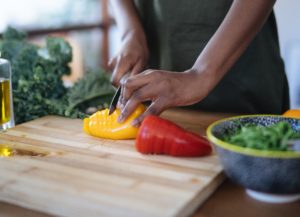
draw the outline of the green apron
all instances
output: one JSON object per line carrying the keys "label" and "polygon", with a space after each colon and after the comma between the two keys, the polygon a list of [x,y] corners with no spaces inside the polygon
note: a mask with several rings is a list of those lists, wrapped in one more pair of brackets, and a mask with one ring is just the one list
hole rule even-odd
{"label": "green apron", "polygon": [[[225,17],[233,1],[231,0],[136,0],[135,4],[145,30],[147,36],[150,55],[149,68],[176,71],[182,71],[190,69],[209,40],[213,35]],[[289,98],[288,85],[284,69],[284,65],[280,55],[275,17],[273,11],[262,29],[257,35],[243,54],[221,81],[205,99],[193,106],[195,108],[205,110],[223,112],[248,113],[264,113],[281,114],[289,108]]]}

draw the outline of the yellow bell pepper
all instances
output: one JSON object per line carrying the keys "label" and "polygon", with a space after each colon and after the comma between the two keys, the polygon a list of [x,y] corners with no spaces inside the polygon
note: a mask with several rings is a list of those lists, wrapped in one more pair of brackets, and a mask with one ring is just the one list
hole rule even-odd
{"label": "yellow bell pepper", "polygon": [[298,109],[299,110],[295,109],[289,109],[291,110],[286,110],[288,111],[284,112],[283,116],[293,118],[300,118],[300,110]]}
{"label": "yellow bell pepper", "polygon": [[145,105],[140,104],[137,108],[123,123],[119,123],[117,120],[121,112],[120,109],[116,109],[111,115],[108,115],[109,111],[108,109],[101,110],[95,113],[88,118],[84,118],[84,124],[83,128],[86,133],[90,135],[102,138],[111,139],[132,139],[136,137],[138,131],[137,127],[132,126],[131,122],[145,111]]}

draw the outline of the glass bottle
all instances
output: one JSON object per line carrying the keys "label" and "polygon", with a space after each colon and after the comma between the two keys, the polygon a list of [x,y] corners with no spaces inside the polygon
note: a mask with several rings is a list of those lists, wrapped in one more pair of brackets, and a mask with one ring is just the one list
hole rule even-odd
{"label": "glass bottle", "polygon": [[12,96],[12,92],[11,71],[11,66],[9,61],[4,59],[0,59],[0,131],[2,131],[15,126],[14,118],[13,105]]}

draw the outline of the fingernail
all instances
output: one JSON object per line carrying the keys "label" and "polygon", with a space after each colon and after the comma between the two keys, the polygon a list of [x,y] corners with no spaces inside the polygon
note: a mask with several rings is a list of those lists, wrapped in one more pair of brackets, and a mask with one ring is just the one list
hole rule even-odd
{"label": "fingernail", "polygon": [[124,115],[120,114],[117,121],[120,123],[122,123],[124,120]]}
{"label": "fingernail", "polygon": [[131,124],[133,125],[131,126],[138,127],[139,125],[139,121],[136,119],[134,119]]}
{"label": "fingernail", "polygon": [[125,104],[120,104],[120,109],[123,110],[125,106],[123,105]]}

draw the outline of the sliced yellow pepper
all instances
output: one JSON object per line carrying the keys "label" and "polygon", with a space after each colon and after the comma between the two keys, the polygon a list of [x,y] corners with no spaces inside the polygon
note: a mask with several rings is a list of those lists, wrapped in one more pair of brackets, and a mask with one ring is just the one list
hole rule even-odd
{"label": "sliced yellow pepper", "polygon": [[108,115],[109,111],[108,109],[101,110],[95,113],[88,118],[84,118],[84,124],[83,128],[86,133],[90,135],[102,138],[111,139],[132,139],[136,137],[139,128],[132,126],[131,122],[145,111],[145,105],[140,104],[137,108],[123,123],[119,123],[117,120],[121,112],[120,109],[116,109],[111,115]]}

